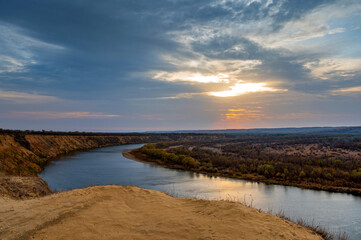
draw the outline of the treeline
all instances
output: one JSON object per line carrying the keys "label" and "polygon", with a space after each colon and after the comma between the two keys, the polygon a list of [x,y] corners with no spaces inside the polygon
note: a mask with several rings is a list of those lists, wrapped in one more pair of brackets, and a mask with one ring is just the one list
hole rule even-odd
{"label": "treeline", "polygon": [[155,133],[149,132],[141,133],[137,132],[121,133],[99,132],[95,132],[73,131],[63,131],[41,130],[42,131],[34,130],[20,130],[4,129],[0,128],[0,134],[19,135],[56,135],[79,136],[173,136],[176,140],[180,137],[189,136],[196,136],[194,137],[207,135],[209,134],[201,133]]}
{"label": "treeline", "polygon": [[[220,144],[226,144],[228,145],[234,143],[234,144],[257,145],[262,145],[262,147],[276,146],[280,146],[303,144],[318,144],[323,146],[327,146],[331,148],[341,148],[350,149],[361,150],[361,135],[349,135],[345,134],[333,135],[310,135],[288,134],[243,134],[241,135],[222,135],[225,136],[222,143],[220,140],[222,139],[208,139],[204,142],[188,142],[193,145],[194,143],[198,146],[206,146]],[[164,146],[169,146],[174,144],[170,142],[169,143],[165,142],[166,143],[160,143]],[[179,143],[176,144],[187,144],[187,142]]]}
{"label": "treeline", "polygon": [[178,155],[177,155],[173,153],[169,153],[166,151],[162,149],[157,149],[155,144],[148,144],[146,145],[145,145],[139,149],[139,152],[155,160],[160,160],[160,161],[169,163],[174,164],[178,164],[190,169],[197,168],[200,166],[200,162],[189,156],[183,155],[182,154]]}

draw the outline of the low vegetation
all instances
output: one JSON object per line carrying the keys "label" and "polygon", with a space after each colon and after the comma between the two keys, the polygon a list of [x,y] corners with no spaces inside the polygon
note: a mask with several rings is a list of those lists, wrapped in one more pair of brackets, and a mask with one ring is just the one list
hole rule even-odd
{"label": "low vegetation", "polygon": [[173,153],[169,153],[166,151],[162,149],[157,149],[155,144],[148,144],[140,148],[140,152],[152,158],[153,159],[158,159],[164,162],[167,162],[173,164],[178,164],[188,169],[192,169],[197,168],[200,166],[200,162],[189,156],[183,155],[177,155]]}

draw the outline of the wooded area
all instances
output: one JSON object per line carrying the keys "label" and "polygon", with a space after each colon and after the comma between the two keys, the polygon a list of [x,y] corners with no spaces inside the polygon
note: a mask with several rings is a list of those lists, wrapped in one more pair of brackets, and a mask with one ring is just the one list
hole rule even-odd
{"label": "wooded area", "polygon": [[193,171],[225,176],[290,185],[295,185],[310,188],[346,192],[357,194],[361,193],[361,137],[357,135],[239,135],[235,138],[224,138],[223,136],[218,139],[198,140],[193,141],[187,140],[181,141],[163,142],[156,144],[147,144],[135,153],[139,157],[154,161],[173,167],[182,168]]}

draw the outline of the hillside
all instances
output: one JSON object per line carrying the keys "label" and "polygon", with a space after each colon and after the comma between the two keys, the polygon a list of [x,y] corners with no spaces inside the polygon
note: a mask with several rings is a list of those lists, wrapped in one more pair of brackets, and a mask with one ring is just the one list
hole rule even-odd
{"label": "hillside", "polygon": [[95,148],[115,145],[171,140],[165,135],[153,135],[117,136],[92,136],[70,135],[26,134],[23,132],[12,134],[0,134],[0,196],[8,196],[20,198],[46,195],[51,192],[46,183],[40,178],[37,175],[49,161],[63,155],[72,153],[76,151],[83,151]]}
{"label": "hillside", "polygon": [[223,201],[211,201],[173,198],[161,192],[150,190],[146,190],[133,186],[126,187],[116,186],[97,186],[54,194],[44,197],[22,201],[3,198],[0,202],[0,219],[1,225],[0,238],[5,240],[16,239],[137,239],[244,239],[252,240],[275,239],[291,239],[298,240],[303,239],[322,240],[320,236],[303,227],[277,217],[244,206],[240,204]]}
{"label": "hillside", "polygon": [[223,135],[216,135],[185,133],[166,133],[160,134],[150,133],[146,134],[134,133],[102,133],[68,132],[36,131],[28,131],[6,130],[0,129],[0,196],[9,196],[17,198],[24,198],[36,196],[42,196],[51,192],[47,185],[42,179],[36,176],[48,162],[59,157],[79,151],[86,151],[95,148],[118,145],[180,140],[197,140],[222,139]]}

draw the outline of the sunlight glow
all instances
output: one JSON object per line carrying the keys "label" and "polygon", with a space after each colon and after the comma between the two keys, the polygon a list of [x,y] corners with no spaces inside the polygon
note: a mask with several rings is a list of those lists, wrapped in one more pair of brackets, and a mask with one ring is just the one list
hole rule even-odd
{"label": "sunlight glow", "polygon": [[273,89],[275,88],[266,87],[266,83],[244,83],[241,81],[239,82],[233,86],[231,86],[231,90],[226,91],[214,92],[210,92],[209,95],[219,97],[232,97],[248,93],[260,92],[271,91],[269,92],[280,91],[286,91],[288,90]]}
{"label": "sunlight glow", "polygon": [[199,74],[195,74],[193,75],[186,78],[186,79],[190,81],[204,83],[211,83],[211,82],[215,83],[224,82],[228,82],[228,75],[224,74],[222,74],[206,76]]}
{"label": "sunlight glow", "polygon": [[159,72],[153,76],[153,79],[157,79],[160,80],[173,82],[178,81],[190,82],[207,83],[228,83],[229,81],[229,76],[226,74],[220,73],[216,75],[204,75],[200,73],[184,72],[175,72],[171,73],[167,72]]}

